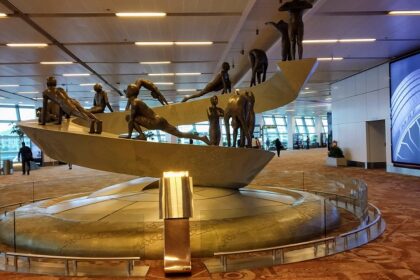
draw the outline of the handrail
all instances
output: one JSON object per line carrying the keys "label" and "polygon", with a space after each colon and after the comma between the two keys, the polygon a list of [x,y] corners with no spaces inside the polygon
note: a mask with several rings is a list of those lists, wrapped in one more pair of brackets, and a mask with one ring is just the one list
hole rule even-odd
{"label": "handrail", "polygon": [[375,224],[378,223],[382,216],[381,211],[375,206],[370,203],[367,204],[373,208],[374,208],[375,219],[373,221],[366,225],[361,228],[356,229],[346,233],[340,234],[339,237],[345,237],[354,234],[358,233],[371,227]]}
{"label": "handrail", "polygon": [[29,253],[9,252],[4,252],[5,255],[8,256],[26,257],[33,258],[57,259],[72,260],[88,260],[92,261],[97,260],[139,260],[142,258],[140,257],[91,257],[71,256],[65,256],[49,255],[33,254]]}

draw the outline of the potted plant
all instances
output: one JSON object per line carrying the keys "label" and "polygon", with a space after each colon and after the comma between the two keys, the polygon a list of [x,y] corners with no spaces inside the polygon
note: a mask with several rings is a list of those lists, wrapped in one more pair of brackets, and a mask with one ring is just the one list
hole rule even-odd
{"label": "potted plant", "polygon": [[329,166],[347,166],[347,161],[344,156],[342,149],[339,147],[338,146],[337,141],[334,140],[328,153],[328,158],[327,156],[326,164]]}

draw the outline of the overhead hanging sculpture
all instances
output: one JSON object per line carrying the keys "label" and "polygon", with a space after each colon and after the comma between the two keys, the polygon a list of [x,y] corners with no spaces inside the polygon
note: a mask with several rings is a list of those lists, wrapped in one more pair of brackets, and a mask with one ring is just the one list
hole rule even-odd
{"label": "overhead hanging sculpture", "polygon": [[258,49],[252,49],[249,53],[249,59],[251,63],[252,72],[252,76],[250,84],[250,88],[251,87],[256,84],[256,80],[258,81],[258,85],[266,80],[266,73],[268,66],[268,59],[266,54],[264,50]]}

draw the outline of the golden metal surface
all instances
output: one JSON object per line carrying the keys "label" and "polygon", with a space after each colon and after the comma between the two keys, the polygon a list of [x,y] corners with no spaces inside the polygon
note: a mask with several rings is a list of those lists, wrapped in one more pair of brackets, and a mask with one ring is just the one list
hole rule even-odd
{"label": "golden metal surface", "polygon": [[186,273],[191,272],[191,266],[190,233],[189,223],[189,219],[164,219],[164,269],[165,273]]}
{"label": "golden metal surface", "polygon": [[165,177],[165,174],[161,181],[159,191],[160,219],[185,218],[189,218],[193,216],[193,204],[192,200],[193,196],[192,185],[193,187],[192,178],[187,175]]}

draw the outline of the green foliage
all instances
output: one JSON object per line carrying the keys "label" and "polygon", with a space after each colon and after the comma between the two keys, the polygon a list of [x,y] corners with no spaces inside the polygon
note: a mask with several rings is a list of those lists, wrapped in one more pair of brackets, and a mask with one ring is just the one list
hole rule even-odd
{"label": "green foliage", "polygon": [[330,152],[329,150],[328,156],[334,158],[342,158],[344,157],[343,152],[338,146],[333,146],[332,148],[331,146]]}
{"label": "green foliage", "polygon": [[12,125],[11,134],[17,134],[21,142],[23,139],[25,134],[24,133],[19,126],[15,123],[11,123],[10,125]]}

